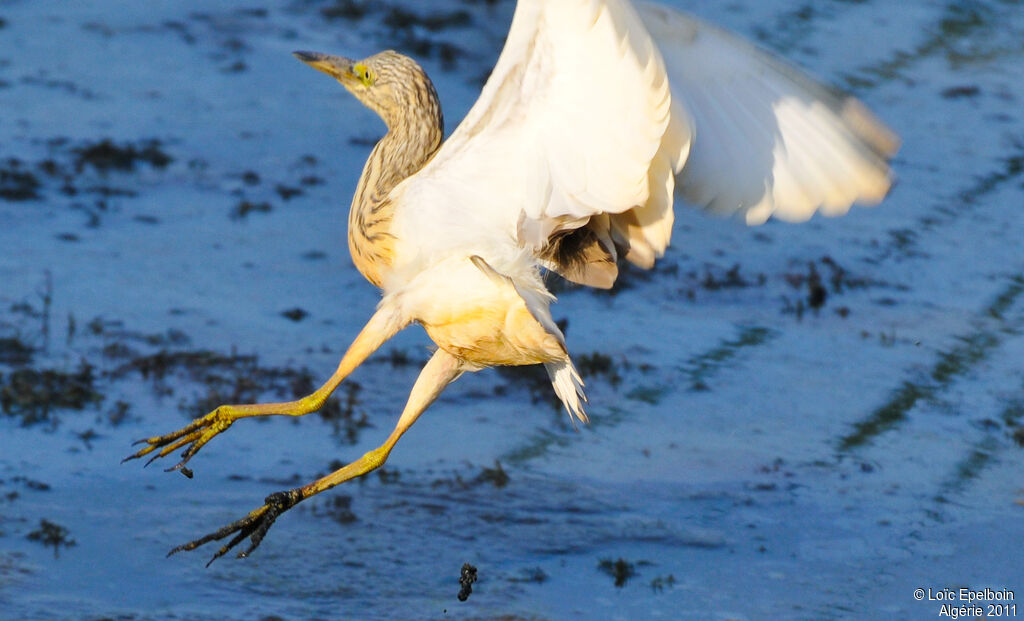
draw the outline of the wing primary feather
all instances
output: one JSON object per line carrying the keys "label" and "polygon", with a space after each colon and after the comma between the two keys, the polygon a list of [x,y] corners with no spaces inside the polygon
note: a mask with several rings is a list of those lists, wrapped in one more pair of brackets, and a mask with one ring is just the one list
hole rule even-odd
{"label": "wing primary feather", "polygon": [[717,213],[742,213],[750,224],[761,223],[774,214],[786,220],[805,220],[819,209],[830,216],[845,213],[853,202],[877,203],[892,184],[887,161],[899,146],[899,139],[857,100],[817,81],[773,53],[696,18],[665,7],[638,2],[636,6],[664,60],[674,102],[683,104],[681,113],[692,124],[693,143],[677,179],[677,191],[689,201]]}

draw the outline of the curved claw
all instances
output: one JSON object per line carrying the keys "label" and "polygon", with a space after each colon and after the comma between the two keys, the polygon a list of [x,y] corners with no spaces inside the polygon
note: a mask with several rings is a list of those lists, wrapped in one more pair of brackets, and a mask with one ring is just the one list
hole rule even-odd
{"label": "curved claw", "polygon": [[252,511],[244,517],[202,537],[171,549],[168,553],[168,557],[181,551],[189,551],[212,541],[223,539],[234,534],[231,540],[220,548],[207,563],[206,567],[231,550],[248,536],[251,542],[248,548],[237,553],[238,558],[248,557],[261,543],[267,532],[279,516],[303,499],[301,488],[297,488],[272,494],[266,497],[264,505]]}
{"label": "curved claw", "polygon": [[223,405],[210,413],[194,420],[188,425],[174,432],[161,436],[146,438],[136,441],[133,445],[143,444],[147,445],[133,454],[123,459],[121,463],[140,458],[157,451],[145,464],[146,467],[155,460],[166,456],[184,446],[189,445],[181,454],[181,461],[165,470],[168,471],[180,470],[188,476],[184,467],[193,456],[214,437],[229,428],[234,421]]}

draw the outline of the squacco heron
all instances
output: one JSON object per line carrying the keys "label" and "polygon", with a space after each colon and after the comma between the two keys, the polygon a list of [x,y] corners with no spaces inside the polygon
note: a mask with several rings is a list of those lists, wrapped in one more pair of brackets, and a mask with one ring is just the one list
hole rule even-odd
{"label": "squacco heron", "polygon": [[542,269],[584,285],[607,288],[616,280],[620,258],[647,269],[665,252],[672,232],[674,196],[717,213],[737,214],[753,225],[774,217],[797,222],[815,214],[842,215],[856,202],[878,203],[891,187],[889,160],[899,145],[897,138],[856,100],[821,85],[778,58],[696,18],[663,7],[620,0],[519,0],[503,51],[477,102],[447,141],[443,142],[443,118],[435,88],[419,64],[391,50],[357,61],[321,53],[295,52],[298,59],[335,79],[386,122],[387,132],[371,151],[353,197],[348,224],[349,249],[356,268],[382,291],[382,300],[329,379],[312,394],[291,402],[221,406],[174,433],[141,440],[146,446],[128,458],[163,458],[183,448],[180,461],[169,470],[182,469],[208,442],[243,417],[306,414],[319,409],[339,384],[383,343],[411,323],[420,323],[437,347],[414,384],[397,424],[383,444],[342,468],[304,486],[268,495],[264,504],[236,522],[170,551],[190,550],[212,541],[227,539],[210,562],[250,539],[240,558],[254,551],[280,514],[306,499],[382,466],[399,439],[448,385],[463,373],[497,365],[545,364],[555,392],[572,418],[585,422],[583,384],[548,307],[555,299],[543,285]]}

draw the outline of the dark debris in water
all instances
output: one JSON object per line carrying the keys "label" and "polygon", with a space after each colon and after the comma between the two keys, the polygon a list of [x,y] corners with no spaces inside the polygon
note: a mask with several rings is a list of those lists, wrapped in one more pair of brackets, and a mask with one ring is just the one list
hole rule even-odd
{"label": "dark debris in water", "polygon": [[[372,426],[365,411],[359,408],[358,395],[362,388],[360,384],[352,380],[348,380],[336,392],[318,411],[320,418],[332,426],[334,437],[354,445],[358,440],[360,431]],[[303,395],[312,392],[312,383],[298,389]]]}
{"label": "dark debris in water", "polygon": [[[799,268],[783,273],[783,278],[790,287],[802,293],[800,297],[792,299],[788,296],[783,297],[783,314],[792,314],[800,321],[808,308],[817,315],[829,300],[837,298],[848,291],[875,288],[903,291],[907,290],[906,286],[855,275],[826,254],[817,261],[810,261]],[[836,306],[834,312],[845,319],[851,312],[848,306]],[[907,245],[901,252],[908,254],[913,237],[907,237]],[[899,235],[903,232],[890,232],[894,235]],[[907,234],[912,236],[913,232]]]}
{"label": "dark debris in water", "polygon": [[6,373],[0,373],[0,409],[6,415],[20,418],[22,425],[28,426],[44,422],[56,425],[55,410],[62,409],[82,410],[102,402],[103,396],[96,388],[96,377],[92,365],[83,360],[75,370],[41,369],[22,368]]}
{"label": "dark debris in water", "polygon": [[724,289],[739,289],[764,285],[767,277],[763,274],[758,274],[753,277],[748,276],[744,277],[741,272],[741,265],[738,263],[723,272],[719,267],[707,264],[704,269],[704,275],[700,282],[700,288],[709,291],[716,291]]}
{"label": "dark debris in water", "polygon": [[[191,416],[196,416],[228,403],[254,403],[267,400],[268,396],[287,399],[303,397],[312,392],[314,387],[311,371],[304,369],[260,366],[258,356],[233,353],[224,354],[207,350],[189,350],[175,351],[162,349],[152,354],[135,356],[122,364],[109,374],[112,379],[120,379],[135,373],[154,383],[159,393],[172,394],[175,390],[167,379],[176,378],[176,386],[183,378],[201,389],[197,398],[179,401],[179,409]],[[360,429],[369,426],[365,414],[356,411],[356,394],[359,389],[357,383],[349,382],[344,385],[342,401],[332,396],[320,410],[321,417],[333,425],[335,434],[350,443],[356,442]]]}
{"label": "dark debris in water", "polygon": [[[470,26],[474,21],[472,11],[465,9],[442,11],[432,9],[430,3],[417,3],[415,11],[400,3],[362,0],[334,0],[329,4],[319,8],[320,15],[329,20],[359,21],[363,28],[379,26],[382,33],[395,49],[419,59],[432,58],[439,60],[444,69],[452,71],[460,58],[467,56],[467,52],[461,48],[452,32]],[[497,40],[493,54],[496,58],[499,49]]]}
{"label": "dark debris in water", "polygon": [[65,527],[45,519],[40,520],[39,528],[31,532],[26,536],[28,540],[37,542],[48,547],[53,547],[54,551],[54,557],[58,558],[61,547],[68,548],[77,545],[75,540],[69,537],[70,531]]}
{"label": "dark debris in water", "polygon": [[502,488],[509,484],[510,478],[506,471],[503,468],[499,460],[495,460],[494,467],[483,467],[481,471],[477,476],[475,480],[476,483],[489,483],[493,485],[497,488]]}
{"label": "dark debris in water", "polygon": [[619,362],[607,354],[595,351],[575,357],[574,362],[584,381],[592,378],[603,377],[613,386],[618,386],[622,380],[619,370],[620,365],[625,368],[629,367],[628,361]]}
{"label": "dark debris in water", "polygon": [[941,91],[941,96],[946,99],[973,98],[980,94],[980,87],[972,84],[973,85],[960,85],[947,88]]}
{"label": "dark debris in water", "polygon": [[369,10],[370,0],[334,0],[331,4],[320,9],[320,14],[327,19],[336,19],[357,20],[363,18]]}
{"label": "dark debris in water", "polygon": [[352,508],[353,497],[345,494],[332,494],[325,502],[314,506],[313,515],[326,515],[339,524],[345,525],[356,522],[358,519]]}
{"label": "dark debris in water", "polygon": [[1018,447],[1024,447],[1024,399],[1016,399],[1008,403],[1001,416],[1002,421],[1006,426],[1009,431],[1011,437]]}
{"label": "dark debris in water", "polygon": [[231,180],[241,182],[231,193],[239,199],[229,213],[231,220],[240,221],[247,219],[250,215],[271,213],[275,210],[278,201],[288,202],[305,195],[308,188],[324,184],[324,178],[311,173],[310,168],[317,166],[318,160],[313,155],[304,155],[288,168],[288,176],[283,179],[271,179],[269,173],[261,173],[248,169],[238,173],[232,173],[227,175]]}
{"label": "dark debris in water", "polygon": [[393,6],[382,20],[385,25],[396,30],[407,30],[417,27],[421,27],[432,32],[436,32],[450,28],[469,26],[472,20],[470,13],[464,10],[459,10],[438,13],[432,12],[422,14],[397,6]]}
{"label": "dark debris in water", "polygon": [[[0,479],[0,504],[16,502],[21,496],[21,492],[17,489],[4,490],[9,486],[14,487],[16,486],[28,491],[37,492],[45,492],[51,490],[51,486],[47,483],[26,477],[22,475],[18,475],[7,479]],[[0,525],[6,520],[0,511]],[[0,530],[0,537],[4,536],[4,532]]]}
{"label": "dark debris in water", "polygon": [[281,184],[277,184],[274,189],[274,190],[282,200],[287,201],[304,194],[304,190],[294,187]]}
{"label": "dark debris in water", "polygon": [[47,483],[24,476],[19,475],[12,478],[11,481],[14,482],[19,483],[28,489],[35,491],[49,491],[53,488]]}
{"label": "dark debris in water", "polygon": [[25,366],[31,362],[35,349],[17,337],[0,337],[0,364],[5,364],[15,366]]}
{"label": "dark debris in water", "polygon": [[414,11],[399,5],[388,6],[388,3],[365,0],[334,0],[331,4],[320,8],[320,14],[328,19],[360,20],[371,13],[380,14],[379,21],[393,31],[410,31],[417,28],[421,28],[431,32],[437,32],[453,28],[465,27],[472,23],[472,15],[464,9],[440,12],[429,10],[430,5],[425,3],[426,11]]}
{"label": "dark debris in water", "polygon": [[606,559],[599,560],[598,569],[613,578],[615,587],[620,588],[624,587],[629,580],[636,575],[635,565],[622,558],[616,560]]}
{"label": "dark debris in water", "polygon": [[425,364],[425,360],[415,360],[410,356],[406,350],[395,347],[391,347],[383,356],[378,356],[377,360],[385,362],[394,368],[403,368],[414,365],[421,367]]}
{"label": "dark debris in water", "polygon": [[652,580],[650,584],[653,592],[658,593],[663,592],[666,588],[670,589],[675,586],[676,582],[677,582],[673,574],[669,574],[666,576],[658,576]]}
{"label": "dark debris in water", "polygon": [[[39,201],[48,206],[62,205],[86,215],[85,227],[95,228],[101,223],[103,214],[110,211],[111,205],[115,200],[139,196],[139,188],[122,186],[132,184],[131,177],[142,165],[152,170],[164,170],[175,160],[165,150],[161,141],[155,138],[124,142],[117,142],[110,138],[102,138],[95,140],[73,141],[63,136],[40,141],[48,151],[47,155],[35,161],[25,161],[12,157],[0,161],[0,200],[15,202]],[[66,232],[58,237],[64,241],[78,241],[78,234]],[[111,179],[118,179],[118,185],[113,185]]]}
{"label": "dark debris in water", "polygon": [[282,312],[281,315],[286,318],[294,322],[300,322],[307,317],[308,317],[309,313],[303,309],[298,307],[296,307]]}
{"label": "dark debris in water", "polygon": [[457,596],[459,601],[466,601],[472,592],[472,586],[478,579],[478,571],[476,567],[468,563],[464,563],[461,569],[459,581],[461,587]]}
{"label": "dark debris in water", "polygon": [[90,166],[96,170],[104,172],[113,170],[127,172],[134,170],[138,164],[145,163],[155,168],[161,169],[167,167],[174,159],[162,149],[161,141],[155,139],[143,140],[136,144],[128,143],[117,144],[110,139],[104,139],[96,143],[89,144],[73,149],[75,170],[81,172],[86,166]]}
{"label": "dark debris in water", "polygon": [[243,200],[235,205],[230,214],[231,219],[238,220],[244,219],[253,213],[269,213],[273,209],[270,203],[265,201],[255,202],[248,200]]}
{"label": "dark debris in water", "polygon": [[561,402],[552,390],[549,376],[542,365],[527,365],[523,366],[504,366],[496,367],[498,375],[506,380],[506,384],[494,387],[497,395],[505,394],[510,387],[527,390],[532,403],[548,403],[554,411],[560,411],[562,407]]}
{"label": "dark debris in water", "polygon": [[0,198],[9,201],[26,201],[40,198],[39,190],[41,186],[39,179],[30,171],[23,168],[19,159],[9,158],[0,168]]}
{"label": "dark debris in water", "polygon": [[[888,282],[859,275],[841,265],[831,257],[826,255],[817,260],[808,262],[802,261],[796,266],[780,274],[767,274],[746,269],[740,264],[724,265],[708,262],[697,268],[681,269],[681,264],[664,261],[656,264],[652,270],[644,271],[626,264],[620,265],[620,275],[610,290],[585,290],[592,295],[616,295],[631,288],[638,282],[646,282],[655,278],[690,301],[695,301],[700,296],[739,295],[742,291],[762,289],[780,280],[799,293],[799,296],[781,295],[781,312],[802,319],[807,310],[816,313],[848,291],[875,288],[903,291],[909,290],[906,285]],[[902,257],[913,254],[913,231],[897,231],[893,236],[905,236],[898,250]],[[547,285],[554,293],[577,287],[549,274]],[[834,305],[834,313],[845,319],[852,311],[848,306]],[[761,296],[765,294],[756,292],[751,295]]]}
{"label": "dark debris in water", "polygon": [[[177,329],[151,334],[126,329],[122,322],[97,317],[81,326],[69,315],[67,333],[68,344],[74,343],[78,362],[32,366],[36,358],[50,340],[50,320],[47,300],[50,294],[45,292],[42,310],[27,302],[11,305],[9,318],[0,319],[0,414],[19,419],[23,426],[45,423],[54,429],[60,422],[59,413],[91,410],[96,412],[96,422],[115,427],[132,418],[132,404],[118,399],[102,410],[98,409],[116,382],[141,379],[150,382],[156,395],[165,397],[179,394],[179,408],[193,418],[226,403],[248,403],[305,397],[316,389],[312,373],[306,368],[261,366],[258,356],[190,348],[189,337]],[[330,424],[336,437],[348,444],[357,442],[360,430],[371,426],[365,413],[358,406],[359,384],[349,381],[319,409],[322,419]],[[85,430],[80,438],[86,447],[101,435],[98,430]]]}
{"label": "dark debris in water", "polygon": [[[504,488],[510,484],[511,478],[499,460],[495,460],[493,467],[481,466],[475,476],[463,476],[463,472],[455,471],[446,476],[434,479],[430,484],[431,489],[438,489],[445,488],[453,490],[467,490],[484,487]],[[488,516],[485,521],[494,521],[498,518]],[[475,466],[467,466],[475,470]]]}

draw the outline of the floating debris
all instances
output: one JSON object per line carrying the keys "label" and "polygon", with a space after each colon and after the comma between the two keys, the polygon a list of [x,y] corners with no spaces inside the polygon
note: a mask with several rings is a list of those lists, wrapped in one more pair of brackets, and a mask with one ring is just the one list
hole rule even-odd
{"label": "floating debris", "polygon": [[28,171],[20,169],[20,160],[13,158],[7,160],[4,167],[0,169],[0,198],[10,201],[22,201],[35,200],[40,198],[39,190],[41,183],[35,175]]}
{"label": "floating debris", "polygon": [[104,172],[111,170],[128,171],[133,171],[138,163],[147,163],[155,168],[166,168],[174,159],[161,149],[161,141],[154,139],[143,141],[136,145],[129,143],[119,145],[108,139],[104,139],[97,143],[74,149],[73,152],[76,156],[74,166],[76,171],[80,172],[88,165],[99,171]]}
{"label": "floating debris", "polygon": [[16,366],[24,366],[30,363],[35,350],[34,348],[28,345],[18,338],[14,337],[0,337],[0,363]]}
{"label": "floating debris", "polygon": [[339,524],[346,525],[357,521],[358,519],[352,509],[353,496],[345,494],[334,494],[324,502],[313,507],[313,515],[326,515]]}
{"label": "floating debris", "polygon": [[472,592],[472,584],[478,580],[477,568],[469,563],[464,563],[462,567],[459,582],[461,587],[457,597],[459,601],[466,601]]}
{"label": "floating debris", "polygon": [[[617,387],[621,382],[622,378],[618,371],[616,361],[610,356],[596,351],[588,354],[583,354],[577,357],[576,366],[583,378],[588,380],[598,376],[604,376],[613,387]],[[623,365],[628,367],[628,363]]]}
{"label": "floating debris", "polygon": [[357,20],[362,18],[368,11],[369,0],[337,0],[330,6],[324,7],[320,9],[321,15],[328,19],[340,19]]}
{"label": "floating debris", "polygon": [[53,369],[19,369],[7,374],[0,373],[0,410],[7,415],[21,418],[22,426],[28,426],[42,422],[57,423],[53,415],[55,409],[68,409],[81,410],[101,402],[104,396],[96,390],[93,368],[89,363],[83,360],[77,369],[70,372]]}
{"label": "floating debris", "polygon": [[246,200],[242,200],[234,207],[230,215],[231,219],[237,220],[246,218],[251,213],[268,213],[273,210],[270,203],[265,201],[256,203]]}
{"label": "floating debris", "polygon": [[41,519],[39,528],[31,532],[27,535],[27,539],[38,542],[45,546],[54,548],[54,557],[58,559],[61,546],[67,548],[77,545],[76,541],[70,538],[68,529],[58,524],[49,521],[45,519]]}
{"label": "floating debris", "polygon": [[941,91],[941,96],[946,99],[972,98],[980,94],[980,88],[976,85],[960,85],[947,88]]}
{"label": "floating debris", "polygon": [[624,587],[628,580],[635,576],[635,565],[621,558],[614,561],[607,559],[602,559],[597,566],[599,570],[614,578],[614,583],[615,587],[620,588]]}
{"label": "floating debris", "polygon": [[676,580],[673,574],[670,574],[666,576],[659,576],[653,579],[650,584],[652,589],[655,593],[661,593],[666,588],[671,588],[676,584]]}
{"label": "floating debris", "polygon": [[510,478],[498,460],[495,460],[494,468],[483,467],[480,473],[473,482],[480,483],[486,482],[493,484],[497,488],[503,488],[509,483]]}
{"label": "floating debris", "polygon": [[304,190],[282,184],[275,185],[275,192],[280,196],[282,200],[287,201],[297,196],[304,195]]}
{"label": "floating debris", "polygon": [[299,322],[306,318],[310,314],[302,308],[296,307],[282,312],[281,315],[286,318],[294,322]]}
{"label": "floating debris", "polygon": [[421,15],[399,7],[392,7],[383,19],[383,23],[394,30],[406,30],[416,27],[422,27],[431,32],[435,32],[454,27],[463,27],[469,25],[472,21],[470,14],[464,10],[457,10],[445,13]]}

